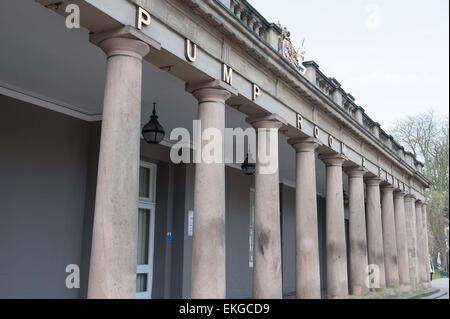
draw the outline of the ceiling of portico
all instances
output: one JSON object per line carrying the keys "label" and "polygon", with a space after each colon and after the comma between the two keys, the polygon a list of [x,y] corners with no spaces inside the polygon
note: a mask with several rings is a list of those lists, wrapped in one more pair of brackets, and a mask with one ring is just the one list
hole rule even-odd
{"label": "ceiling of portico", "polygon": [[[89,116],[101,115],[102,109],[106,62],[104,53],[100,49],[89,42],[89,31],[85,29],[67,29],[63,17],[33,1],[1,0],[0,5],[0,85],[72,109]],[[143,67],[142,106],[142,124],[148,121],[153,102],[157,102],[160,121],[168,132],[177,127],[184,127],[192,131],[192,121],[197,115],[197,105],[195,99],[184,90],[185,82],[145,61]],[[280,178],[295,181],[295,153],[284,136],[280,136]],[[244,129],[248,127],[244,114],[231,107],[226,108],[226,126],[233,128],[240,127]]]}

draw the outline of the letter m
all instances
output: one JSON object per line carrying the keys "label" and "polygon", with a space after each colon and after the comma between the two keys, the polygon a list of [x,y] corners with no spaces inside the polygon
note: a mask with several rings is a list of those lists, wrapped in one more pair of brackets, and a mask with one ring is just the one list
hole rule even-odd
{"label": "letter m", "polygon": [[227,83],[227,84],[232,85],[233,71],[233,69],[225,64],[223,64],[223,72],[222,80]]}

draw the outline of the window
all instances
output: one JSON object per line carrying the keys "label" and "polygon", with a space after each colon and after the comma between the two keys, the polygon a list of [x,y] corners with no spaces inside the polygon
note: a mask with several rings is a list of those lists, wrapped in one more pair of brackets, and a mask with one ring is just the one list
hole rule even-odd
{"label": "window", "polygon": [[139,199],[138,208],[137,255],[136,295],[137,299],[150,299],[152,292],[153,266],[154,236],[155,212],[155,196],[156,174],[156,165],[142,162],[139,171]]}

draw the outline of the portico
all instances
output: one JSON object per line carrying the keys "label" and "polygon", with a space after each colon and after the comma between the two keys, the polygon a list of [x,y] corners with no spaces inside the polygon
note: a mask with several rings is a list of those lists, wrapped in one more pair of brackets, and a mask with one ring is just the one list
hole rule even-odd
{"label": "portico", "polygon": [[[416,287],[419,282],[425,288],[428,281],[425,199],[423,195],[428,183],[421,173],[421,164],[409,154],[373,132],[374,123],[335,82],[326,79],[314,62],[297,61],[302,68],[287,62],[277,47],[290,45],[279,26],[271,26],[241,1],[157,1],[151,6],[147,2],[121,0],[105,7],[98,1],[75,1],[86,14],[81,30],[63,32],[69,46],[78,48],[88,62],[74,61],[74,65],[84,69],[75,78],[59,81],[63,74],[46,75],[39,68],[40,85],[16,80],[17,64],[6,65],[1,80],[6,115],[15,123],[20,121],[12,99],[20,101],[24,114],[33,114],[36,105],[45,110],[40,116],[52,127],[58,128],[58,120],[52,118],[52,111],[63,114],[82,126],[79,133],[91,136],[82,151],[72,150],[86,156],[72,166],[76,174],[87,176],[79,186],[84,198],[79,199],[81,210],[65,218],[80,220],[80,234],[73,234],[83,245],[79,248],[85,294],[77,297],[100,298],[135,298],[140,289],[157,298],[280,298],[295,291],[297,298],[312,299],[364,296],[370,293],[366,283],[371,265],[377,265],[378,288]],[[258,150],[264,149],[266,163],[257,152],[255,177],[244,176],[238,163],[225,163],[224,132],[226,128],[255,128]],[[178,138],[170,136],[171,130],[180,127],[190,130],[193,120],[201,120],[201,152],[207,147],[213,147],[219,162],[173,163],[170,157],[171,148]],[[139,135],[155,100],[159,103],[158,114],[168,134],[161,145],[147,145]],[[11,10],[35,10],[42,18],[49,14],[48,31],[64,21],[62,8],[50,10],[37,4],[15,4]],[[155,212],[138,219],[139,202],[145,200],[139,189],[153,178],[154,188],[146,203],[155,208]],[[146,286],[137,285],[138,258],[143,251],[148,267]],[[135,20],[141,9],[153,19],[139,30]],[[203,134],[212,128],[222,133],[220,138],[206,139]],[[244,26],[239,14],[244,9],[254,15]],[[10,38],[7,52],[15,55],[20,47]],[[193,141],[182,150],[194,156],[197,143]],[[169,16],[184,13],[184,25]],[[101,123],[100,127],[84,128],[84,122]],[[143,162],[153,164],[156,169],[146,171]],[[48,149],[63,147],[55,140]],[[253,45],[261,47],[259,53],[248,48]],[[84,91],[80,88],[85,81],[90,81]],[[52,62],[63,66],[63,58]],[[265,41],[261,37],[261,30],[265,30]],[[78,93],[65,93],[70,88]],[[23,143],[18,134],[16,143]],[[15,273],[12,265],[7,272]]]}

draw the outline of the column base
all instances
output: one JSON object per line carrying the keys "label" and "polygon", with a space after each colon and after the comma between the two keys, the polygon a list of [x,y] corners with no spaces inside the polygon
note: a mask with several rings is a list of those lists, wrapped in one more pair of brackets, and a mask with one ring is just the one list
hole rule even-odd
{"label": "column base", "polygon": [[388,285],[388,288],[397,289],[401,288],[400,287],[400,286],[399,282],[395,281],[394,281]]}
{"label": "column base", "polygon": [[335,299],[339,300],[340,299],[349,299],[349,294],[347,293],[344,294],[339,296],[328,296],[327,299]]}
{"label": "column base", "polygon": [[361,296],[362,294],[362,290],[363,290],[361,286],[354,286],[352,287],[351,288],[352,294],[356,296]]}
{"label": "column base", "polygon": [[400,288],[402,292],[403,293],[407,293],[411,292],[411,286],[408,284],[403,284],[403,286],[402,284]]}
{"label": "column base", "polygon": [[430,289],[431,288],[431,284],[428,282],[424,282],[426,283],[421,283],[421,287],[426,290],[426,289]]}
{"label": "column base", "polygon": [[374,292],[383,292],[387,290],[387,287],[385,286],[381,286],[378,288],[372,288],[371,291]]}
{"label": "column base", "polygon": [[[371,290],[364,286],[355,286],[351,287],[351,294],[354,296],[358,297],[362,297],[367,296],[370,292]],[[372,290],[375,291],[375,289]]]}

